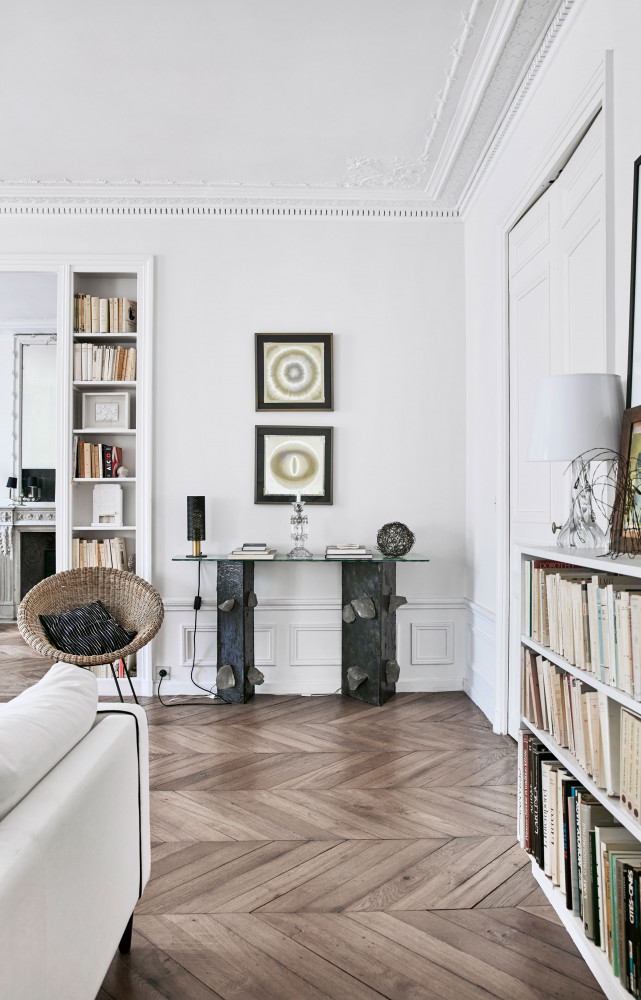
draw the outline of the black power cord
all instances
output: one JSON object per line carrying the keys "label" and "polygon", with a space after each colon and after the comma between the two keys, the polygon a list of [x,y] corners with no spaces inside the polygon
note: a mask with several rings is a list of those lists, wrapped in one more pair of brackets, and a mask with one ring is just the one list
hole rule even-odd
{"label": "black power cord", "polygon": [[196,638],[198,613],[202,604],[202,599],[200,594],[201,586],[201,561],[199,558],[198,563],[198,579],[197,594],[194,599],[194,627],[192,664],[190,673],[190,677],[192,684],[201,690],[207,692],[209,700],[205,702],[184,701],[178,702],[174,700],[170,702],[163,701],[160,693],[162,682],[167,675],[167,671],[161,668],[159,671],[159,680],[157,692],[157,696],[159,701],[162,706],[167,708],[176,707],[193,706],[197,707],[205,705],[210,706],[213,701],[217,701],[221,704],[230,704],[222,699],[218,694],[213,692],[214,684],[211,689],[204,687],[195,681],[194,675],[196,656]]}

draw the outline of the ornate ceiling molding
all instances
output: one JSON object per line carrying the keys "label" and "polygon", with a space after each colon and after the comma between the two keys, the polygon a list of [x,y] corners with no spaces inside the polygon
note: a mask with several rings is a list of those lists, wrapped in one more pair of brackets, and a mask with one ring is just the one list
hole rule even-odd
{"label": "ornate ceiling molding", "polygon": [[472,116],[464,138],[445,184],[441,186],[441,197],[446,204],[459,204],[471,185],[476,185],[496,154],[524,100],[537,78],[547,56],[575,4],[575,0],[523,0],[520,10],[483,94]]}
{"label": "ornate ceiling molding", "polygon": [[170,216],[174,217],[191,216],[231,218],[265,218],[269,217],[319,219],[340,218],[418,220],[450,220],[458,218],[457,209],[443,207],[422,197],[403,198],[347,196],[343,194],[308,197],[293,193],[288,197],[263,194],[220,192],[215,185],[199,185],[199,193],[185,190],[192,185],[170,183],[152,186],[145,184],[119,184],[108,183],[88,188],[82,184],[67,184],[63,187],[47,184],[18,188],[0,185],[0,215],[81,215],[99,217]]}
{"label": "ornate ceiling molding", "polygon": [[[340,182],[321,185],[225,182],[209,182],[202,180],[92,180],[74,181],[67,179],[0,181],[0,215],[183,216],[390,219],[442,220],[459,218],[460,207],[467,204],[496,155],[572,9],[577,0],[505,0],[484,40],[485,50],[478,52],[467,91],[482,79],[485,85],[462,103],[461,115],[451,123],[445,142],[451,141],[435,184],[432,177],[426,191],[420,189],[431,154],[480,6],[485,0],[473,0],[466,14],[462,14],[463,29],[452,49],[452,60],[436,102],[421,154],[412,162],[395,157],[391,162],[371,157],[348,158],[346,175]],[[543,39],[532,57],[538,39]]]}
{"label": "ornate ceiling molding", "polygon": [[452,60],[449,68],[446,72],[444,85],[436,97],[436,106],[430,116],[431,123],[425,138],[423,151],[415,161],[404,161],[395,157],[391,162],[371,157],[352,157],[347,159],[347,169],[341,186],[348,189],[416,190],[426,171],[430,158],[430,150],[449,100],[451,90],[469,38],[474,30],[474,20],[484,0],[474,0],[467,13],[461,12],[463,27],[460,37],[451,47]]}

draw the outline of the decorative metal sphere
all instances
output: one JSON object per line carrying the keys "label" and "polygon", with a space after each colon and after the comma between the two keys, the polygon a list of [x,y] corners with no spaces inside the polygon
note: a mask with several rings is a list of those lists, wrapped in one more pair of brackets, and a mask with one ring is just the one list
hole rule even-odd
{"label": "decorative metal sphere", "polygon": [[402,556],[408,553],[411,549],[415,542],[415,535],[407,526],[400,522],[392,522],[384,524],[377,534],[377,547],[383,555],[393,557]]}

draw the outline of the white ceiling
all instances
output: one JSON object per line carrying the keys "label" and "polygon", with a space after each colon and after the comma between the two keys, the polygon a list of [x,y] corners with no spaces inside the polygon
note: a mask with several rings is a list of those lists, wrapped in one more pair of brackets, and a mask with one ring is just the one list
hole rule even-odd
{"label": "white ceiling", "polygon": [[112,0],[98,5],[81,0],[33,0],[5,5],[0,40],[0,133],[3,137],[1,182],[143,182],[202,183],[228,190],[243,188],[337,192],[364,190],[381,196],[400,191],[455,205],[556,11],[560,0],[157,0]]}

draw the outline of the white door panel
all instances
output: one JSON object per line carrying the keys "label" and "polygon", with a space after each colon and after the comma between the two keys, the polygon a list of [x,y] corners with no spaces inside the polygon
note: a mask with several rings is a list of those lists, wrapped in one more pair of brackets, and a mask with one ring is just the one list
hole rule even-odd
{"label": "white door panel", "polygon": [[[516,225],[509,235],[510,409],[510,531],[512,543],[554,544],[551,522],[563,523],[568,514],[570,485],[567,463],[529,463],[529,451],[535,398],[540,379],[546,375],[567,372],[598,372],[606,370],[605,277],[605,200],[603,123],[600,114],[555,182]],[[520,562],[512,546],[510,562],[510,617],[508,719],[509,732],[516,737],[519,726],[521,603]]]}

